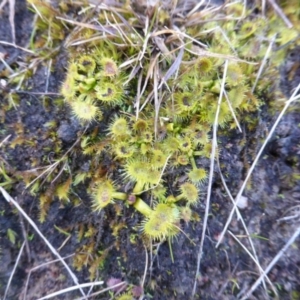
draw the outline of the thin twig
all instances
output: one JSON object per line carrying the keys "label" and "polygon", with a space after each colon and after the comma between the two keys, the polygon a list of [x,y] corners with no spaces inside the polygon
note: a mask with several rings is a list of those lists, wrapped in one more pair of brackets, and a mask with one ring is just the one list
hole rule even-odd
{"label": "thin twig", "polygon": [[271,49],[272,51],[273,44],[274,44],[276,39],[277,33],[272,37],[272,38],[268,48],[266,52],[261,65],[260,66],[259,70],[257,74],[256,79],[252,88],[251,92],[254,93],[254,91],[258,82],[258,81],[260,78],[264,68],[267,63],[267,61],[270,55]]}
{"label": "thin twig", "polygon": [[[259,271],[263,269],[261,268],[257,254],[249,232],[244,220],[237,206],[236,207],[235,206],[236,210],[237,217],[241,222],[244,229],[250,245],[252,250],[253,255],[255,259],[256,260],[252,260],[256,263],[255,264],[259,266]],[[230,191],[228,188],[225,180],[221,170],[219,159],[217,158],[218,167],[221,180],[226,191],[230,199],[233,204],[235,203]],[[266,277],[267,280],[274,292],[274,294],[278,295],[277,294],[277,291],[268,277]],[[263,281],[264,286],[266,289],[265,285],[265,282]]]}
{"label": "thin twig", "polygon": [[145,266],[143,278],[141,284],[141,285],[144,289],[144,286],[146,278],[148,266],[148,259],[149,261],[148,255],[147,248],[144,244],[145,252]]}
{"label": "thin twig", "polygon": [[293,25],[285,15],[281,9],[278,5],[274,0],[268,0],[268,1],[271,5],[275,11],[281,18],[287,26],[288,28],[292,28],[293,26]]}
{"label": "thin twig", "polygon": [[214,168],[215,158],[217,146],[217,135],[218,121],[221,103],[225,87],[226,78],[228,66],[228,60],[226,60],[224,68],[223,78],[222,81],[220,94],[219,96],[217,109],[213,126],[213,132],[212,149],[210,159],[210,169],[208,186],[207,193],[205,213],[203,223],[201,239],[200,244],[197,261],[197,267],[192,294],[192,299],[194,299],[195,294],[199,275],[200,271],[200,264],[203,250],[205,235],[207,227],[209,213],[210,207],[210,202],[212,187]]}
{"label": "thin twig", "polygon": [[25,241],[24,241],[21,247],[17,258],[13,269],[10,275],[5,291],[3,299],[4,300],[6,299],[12,279],[14,275],[19,262],[25,245]]}
{"label": "thin twig", "polygon": [[62,294],[79,289],[79,288],[83,288],[92,286],[101,285],[105,282],[103,281],[97,281],[99,282],[95,282],[85,283],[63,289],[59,291],[49,294],[48,295],[38,299],[38,300],[42,300],[49,299]]}
{"label": "thin twig", "polygon": [[82,136],[85,132],[87,128],[87,126],[82,134],[74,143],[67,151],[58,161],[47,167],[46,166],[46,170],[42,172],[39,176],[29,183],[26,187],[27,189],[30,186],[46,173],[50,172],[50,174],[51,174],[58,164],[62,162],[67,156],[69,152],[71,152],[74,147],[78,144]]}
{"label": "thin twig", "polygon": [[236,207],[238,202],[244,191],[248,181],[254,169],[264,150],[267,144],[271,138],[281,119],[291,103],[298,99],[300,99],[300,95],[296,97],[297,94],[300,89],[300,83],[290,98],[286,103],[283,109],[279,115],[263,144],[256,157],[250,168],[244,181],[235,199],[235,203],[233,208],[232,209],[227,221],[222,232],[220,236],[220,240],[218,242],[216,246],[216,248],[219,246],[220,242],[223,238],[231,221]]}
{"label": "thin twig", "polygon": [[0,13],[1,11],[5,5],[6,5],[8,0],[3,0],[0,5]]}
{"label": "thin twig", "polygon": [[166,73],[162,78],[160,85],[158,87],[159,90],[163,84],[177,71],[180,66],[184,52],[185,45],[182,45],[178,55],[171,66],[170,67]]}
{"label": "thin twig", "polygon": [[11,43],[4,41],[0,41],[0,45],[1,44],[14,47],[15,48],[19,49],[25,52],[27,52],[31,54],[35,54],[35,52],[22,47],[15,44],[16,43]]}
{"label": "thin twig", "polygon": [[158,96],[158,92],[159,70],[159,66],[157,62],[154,67],[154,76],[153,80],[154,90],[154,98],[155,114],[154,123],[155,139],[157,139],[157,129],[159,110],[160,108]]}
{"label": "thin twig", "polygon": [[3,145],[8,141],[11,136],[11,134],[7,136],[1,141],[0,142],[0,147],[2,147],[2,145]]}
{"label": "thin twig", "polygon": [[[76,285],[79,286],[78,279],[75,274],[74,274],[70,268],[62,258],[60,255],[41,232],[38,228],[34,222],[21,207],[6,191],[7,190],[3,189],[0,185],[0,190],[3,196],[7,201],[8,202],[13,204],[24,217],[30,224],[38,234],[43,240],[54,255],[59,258],[59,259],[66,269],[70,275]],[[84,292],[80,286],[79,289],[83,296],[86,297],[85,293]]]}
{"label": "thin twig", "polygon": [[23,217],[20,212],[19,213],[18,211],[20,220],[21,228],[24,240],[26,247],[27,261],[30,262],[31,255],[30,254],[30,249],[28,241],[27,232],[26,232],[23,220]]}
{"label": "thin twig", "polygon": [[257,260],[250,252],[245,246],[232,232],[228,230],[228,232],[238,243],[250,257],[256,265],[257,266],[262,277],[262,282],[263,280],[265,290],[267,291],[264,281],[264,277],[266,277],[266,278],[273,289],[273,291],[278,297],[278,294],[276,290],[265,272],[262,268],[258,261]]}
{"label": "thin twig", "polygon": [[299,226],[293,235],[285,245],[272,260],[269,264],[265,270],[251,287],[249,291],[245,294],[241,300],[245,300],[248,299],[260,284],[263,279],[270,271],[277,262],[283,255],[287,250],[294,242],[296,240],[300,233],[300,228]]}
{"label": "thin twig", "polygon": [[48,64],[48,68],[46,70],[46,75],[45,73],[46,77],[46,81],[45,92],[46,95],[48,92],[49,84],[49,80],[50,76],[52,63],[52,59],[50,59]]}
{"label": "thin twig", "polygon": [[238,120],[235,113],[230,101],[230,99],[229,99],[226,91],[224,91],[224,94],[229,107],[235,122],[240,132],[242,133],[242,130]]}
{"label": "thin twig", "polygon": [[[24,291],[22,291],[23,296],[23,300],[25,300],[27,299],[26,295],[27,297],[27,291],[29,282],[31,275],[32,272],[39,269],[40,268],[53,263],[60,261],[60,259],[56,259],[51,261],[50,261],[37,266],[32,268],[33,269],[30,269],[29,273],[28,273],[26,282],[25,286]],[[65,257],[62,258],[65,259],[66,259],[71,257],[75,255],[76,254],[72,254],[70,255],[69,255]]]}
{"label": "thin twig", "polygon": [[16,34],[14,21],[15,13],[15,0],[9,0],[9,20],[11,28],[12,40],[15,45],[16,39]]}
{"label": "thin twig", "polygon": [[[122,286],[122,285],[126,285],[127,283],[123,281],[113,286],[106,288],[103,289],[97,292],[91,294],[86,297],[89,298],[97,295],[102,294],[108,291],[113,290]],[[87,298],[80,298],[76,300],[82,300]]]}

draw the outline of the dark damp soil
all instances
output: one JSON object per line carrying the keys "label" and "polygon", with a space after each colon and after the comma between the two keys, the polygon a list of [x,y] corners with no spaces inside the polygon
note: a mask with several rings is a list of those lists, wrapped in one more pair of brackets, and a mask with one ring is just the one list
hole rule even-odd
{"label": "dark damp soil", "polygon": [[[139,299],[141,293],[139,289],[145,275],[145,299],[189,299],[194,283],[199,245],[201,238],[205,205],[205,189],[202,196],[203,201],[196,210],[194,221],[188,224],[182,223],[181,227],[184,233],[175,238],[170,248],[167,242],[155,245],[152,251],[146,250],[139,238],[138,225],[140,221],[130,208],[125,208],[121,216],[114,209],[108,209],[98,214],[90,211],[91,202],[83,183],[77,187],[76,194],[81,201],[79,205],[62,203],[55,198],[51,201],[45,222],[38,222],[40,216],[38,195],[30,194],[21,178],[25,171],[54,162],[57,157],[53,156],[53,149],[59,142],[63,154],[71,147],[82,129],[63,105],[57,105],[60,96],[51,95],[46,97],[27,92],[45,92],[46,80],[46,66],[41,63],[28,83],[28,89],[19,93],[19,106],[1,113],[0,136],[1,141],[10,136],[7,143],[0,148],[0,166],[5,169],[12,182],[4,186],[38,227],[43,234],[74,271],[80,283],[89,282],[89,272],[87,266],[78,271],[73,268],[73,256],[90,244],[99,251],[99,263],[101,267],[96,273],[97,279],[105,282],[105,287],[111,282],[123,281],[137,292],[135,299]],[[261,266],[265,268],[299,227],[300,179],[300,113],[293,111],[285,115],[256,168],[244,196],[248,198],[248,206],[241,211],[250,234]],[[25,236],[28,242],[24,249],[9,288],[7,299],[35,299],[75,284],[60,262],[48,263],[56,259],[44,242],[19,212],[0,195],[0,297],[4,293]],[[219,248],[215,247],[232,207],[221,181],[219,171],[215,169],[209,219],[197,290],[197,299],[238,299],[240,293],[248,289],[259,276],[259,271],[244,249],[227,233]],[[226,175],[226,182],[232,194],[236,195],[249,168],[276,116],[270,114],[268,103],[260,109],[260,123],[254,131],[241,134],[235,132],[227,133],[221,139],[220,161],[222,173]],[[298,238],[268,274],[279,295],[279,299],[300,299],[300,243]],[[18,0],[16,7],[16,43],[26,48],[31,34],[33,15],[27,10],[25,1]],[[67,57],[62,48],[54,63],[49,79],[48,92],[58,93],[64,75]],[[15,68],[27,58],[23,51],[0,44],[0,52],[5,54],[10,67]],[[0,40],[11,42],[10,27],[8,20],[8,5],[0,17]],[[250,250],[249,244],[241,224],[235,216],[229,227],[230,232],[239,237]],[[261,285],[249,299],[275,299],[271,287],[267,287],[268,295]],[[78,238],[78,232],[83,228],[93,228],[92,239]],[[85,169],[85,163],[79,153],[70,163],[74,167]],[[11,87],[7,86],[0,95],[1,109],[7,108],[5,97]],[[55,136],[51,135],[46,124],[54,119],[57,123]],[[78,292],[73,292],[53,299],[74,299],[82,295]],[[90,299],[110,299],[113,294],[104,293]],[[4,66],[0,64],[1,78],[5,79]],[[11,231],[16,233],[15,242],[8,236]],[[120,224],[118,233],[114,234],[112,227],[116,228],[116,224]],[[17,137],[22,137],[22,143],[15,142]],[[209,165],[207,160],[196,163]],[[57,229],[62,229],[71,234],[66,234]],[[52,191],[45,183],[45,190]],[[145,262],[149,265],[145,274]],[[15,140],[14,147],[8,145]],[[3,175],[0,179],[5,182]]]}

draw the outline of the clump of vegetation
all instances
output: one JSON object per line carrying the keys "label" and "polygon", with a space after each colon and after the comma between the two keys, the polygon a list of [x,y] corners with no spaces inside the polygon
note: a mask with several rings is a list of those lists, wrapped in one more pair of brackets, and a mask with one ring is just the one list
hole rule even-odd
{"label": "clump of vegetation", "polygon": [[[208,171],[201,163],[208,161],[212,150],[211,131],[219,108],[217,124],[224,135],[239,129],[241,123],[249,130],[253,129],[258,123],[257,113],[262,103],[262,95],[274,91],[270,83],[284,54],[283,50],[277,51],[262,79],[257,77],[259,71],[273,37],[277,48],[296,38],[297,28],[288,30],[283,27],[280,19],[273,17],[267,22],[252,10],[239,3],[225,5],[219,13],[232,17],[219,20],[209,12],[201,16],[201,10],[186,16],[178,12],[178,7],[169,8],[162,0],[152,7],[144,8],[137,3],[132,5],[125,4],[109,7],[105,5],[87,7],[86,19],[93,15],[89,10],[93,8],[95,25],[82,22],[78,24],[61,16],[74,13],[73,8],[62,4],[57,10],[38,0],[27,1],[38,14],[31,42],[33,49],[41,47],[54,49],[67,36],[65,46],[69,56],[66,72],[60,91],[71,115],[76,118],[84,129],[74,150],[59,158],[48,171],[50,186],[42,187],[40,179],[31,185],[32,175],[23,179],[30,186],[33,194],[40,192],[40,222],[45,221],[54,194],[62,203],[70,202],[74,205],[80,205],[78,198],[72,202],[70,191],[80,184],[84,184],[88,193],[91,210],[98,213],[113,208],[120,217],[125,207],[130,209],[134,215],[139,214],[139,225],[138,230],[145,241],[171,240],[181,233],[181,222],[191,222],[194,209],[199,205],[206,184]],[[78,270],[85,264],[89,264],[92,276],[108,254],[107,248],[95,256],[96,243],[92,242],[80,248],[73,263]],[[92,237],[97,229],[78,224],[78,240]],[[72,167],[70,161],[79,158],[89,166],[82,168]],[[116,237],[125,224],[111,222],[113,233]],[[55,154],[60,156],[62,147],[58,138],[54,134]],[[61,164],[65,167],[59,172],[51,174],[56,166]],[[221,77],[226,76],[225,88],[221,88]],[[228,68],[224,75],[224,63],[228,61]],[[57,124],[49,123],[49,129],[55,128]],[[21,77],[14,77],[13,81],[18,82]],[[44,38],[47,30],[50,38]],[[25,137],[17,143],[25,143]],[[145,15],[138,12],[145,9]],[[49,58],[44,51],[43,58]]]}
{"label": "clump of vegetation", "polygon": [[[95,135],[86,134],[82,139],[82,152],[94,162],[86,177],[91,178],[90,190],[93,201],[93,209],[97,211],[115,203],[117,198],[126,202],[143,214],[145,219],[141,221],[143,233],[152,239],[170,238],[180,233],[180,210],[186,212],[199,204],[201,191],[206,181],[207,171],[196,162],[200,159],[209,158],[211,150],[210,132],[215,119],[221,87],[224,60],[229,61],[226,77],[226,84],[221,101],[218,125],[225,130],[238,128],[242,115],[245,124],[250,127],[255,125],[257,121],[255,114],[260,105],[259,94],[270,87],[263,83],[259,83],[254,94],[252,88],[255,79],[251,74],[257,74],[260,61],[265,53],[267,42],[257,46],[256,57],[251,57],[252,51],[246,49],[258,41],[258,23],[264,21],[250,22],[246,17],[243,21],[229,20],[220,26],[210,22],[199,25],[186,25],[187,31],[186,36],[171,29],[156,35],[155,31],[163,30],[164,26],[168,26],[170,18],[163,18],[158,5],[151,13],[153,20],[146,33],[140,30],[140,26],[146,26],[146,20],[135,19],[134,11],[130,7],[125,8],[126,18],[133,21],[129,28],[124,22],[119,29],[105,39],[86,44],[70,55],[66,76],[61,91],[73,114],[84,124],[100,121],[113,110],[113,116],[104,122],[102,131]],[[100,178],[96,176],[99,165],[105,157],[115,162],[120,173],[107,172]],[[125,21],[114,11],[110,9],[111,16],[104,10],[100,12],[99,21],[105,24],[103,28],[112,22],[120,24]],[[170,171],[179,175],[187,179],[173,185],[173,190],[167,189]],[[131,187],[126,193],[118,192],[111,179]],[[239,4],[228,6],[228,13],[238,15],[243,7]],[[140,196],[135,204],[128,202],[130,195]],[[152,209],[146,201],[151,198],[156,202]],[[164,47],[166,51],[157,51],[157,47]],[[164,194],[156,191],[164,189]],[[272,31],[272,26],[266,30]]]}

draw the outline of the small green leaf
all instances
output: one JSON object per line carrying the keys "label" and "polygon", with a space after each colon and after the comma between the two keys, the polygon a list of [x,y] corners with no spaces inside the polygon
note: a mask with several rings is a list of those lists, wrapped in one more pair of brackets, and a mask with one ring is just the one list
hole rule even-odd
{"label": "small green leaf", "polygon": [[11,229],[9,228],[7,231],[7,236],[9,240],[12,244],[15,244],[16,240],[17,233]]}

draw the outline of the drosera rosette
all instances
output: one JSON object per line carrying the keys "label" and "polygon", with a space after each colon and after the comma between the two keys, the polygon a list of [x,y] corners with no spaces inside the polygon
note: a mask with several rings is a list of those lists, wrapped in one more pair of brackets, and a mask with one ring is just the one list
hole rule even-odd
{"label": "drosera rosette", "polygon": [[112,106],[120,105],[122,103],[124,95],[124,89],[121,82],[113,82],[106,80],[100,80],[95,88],[96,94],[96,98],[102,102],[103,103]]}
{"label": "drosera rosette", "polygon": [[247,90],[246,86],[236,86],[232,88],[228,91],[227,96],[228,94],[228,98],[233,108],[238,110],[241,111],[243,110],[242,105],[243,102],[245,101]]}
{"label": "drosera rosette", "polygon": [[[190,181],[191,182],[196,185],[198,185],[202,184],[206,181],[207,177],[207,171],[203,168],[198,168],[196,165],[195,159],[192,155],[190,158],[190,162],[192,167],[192,169],[187,172],[187,175]],[[193,155],[198,154],[198,151],[195,151]],[[208,145],[210,145],[209,143]]]}
{"label": "drosera rosette", "polygon": [[149,129],[149,122],[148,122],[145,120],[140,118],[136,120],[135,119],[132,125],[132,127],[133,131],[137,133],[141,133]]}
{"label": "drosera rosette", "polygon": [[63,83],[60,90],[61,93],[64,97],[67,102],[71,102],[76,96],[77,91],[78,91],[75,78],[70,74],[67,74],[67,75],[64,82]]}
{"label": "drosera rosette", "polygon": [[83,81],[89,77],[88,74],[80,70],[80,69],[77,58],[69,62],[67,74],[70,76],[72,76],[77,82],[81,82]]}
{"label": "drosera rosette", "polygon": [[190,181],[195,184],[201,184],[205,182],[207,178],[207,171],[203,168],[197,168],[190,170],[187,174]]}
{"label": "drosera rosette", "polygon": [[155,187],[156,188],[151,189],[151,194],[155,200],[156,199],[159,202],[165,202],[167,191],[166,187],[161,184],[160,184]]}
{"label": "drosera rosette", "polygon": [[137,143],[138,142],[142,144],[149,144],[153,142],[153,132],[149,129],[147,130],[145,130],[141,132],[137,135],[136,134],[137,139]]}
{"label": "drosera rosette", "polygon": [[143,221],[142,226],[143,233],[145,236],[154,240],[162,240],[167,238],[171,238],[179,234],[180,230],[179,224],[180,218],[180,213],[178,208],[176,205],[163,203],[158,203],[154,208],[152,213]]}
{"label": "drosera rosette", "polygon": [[180,218],[184,220],[187,225],[192,219],[193,212],[191,208],[189,207],[191,206],[182,206],[184,207],[180,207]]}
{"label": "drosera rosette", "polygon": [[108,135],[110,135],[111,136],[113,140],[120,141],[126,141],[130,139],[131,133],[131,129],[130,129],[128,120],[124,117],[121,117],[115,116],[111,122],[108,127]]}
{"label": "drosera rosette", "polygon": [[[218,96],[217,96],[220,91],[219,92],[206,94],[202,99],[201,108],[199,115],[199,116],[201,123],[208,124],[212,126],[214,124],[215,120],[216,113],[218,105]],[[227,101],[225,97],[223,97],[220,107],[218,118],[218,125],[223,128],[230,123],[233,119],[232,108],[231,110],[230,105]],[[219,86],[215,86],[213,87],[219,89]]]}
{"label": "drosera rosette", "polygon": [[69,104],[72,110],[72,113],[81,121],[85,123],[89,123],[95,120],[101,120],[102,118],[102,113],[100,109],[96,104],[94,100],[90,97],[86,95],[82,94],[75,100],[71,102],[69,102]]}
{"label": "drosera rosette", "polygon": [[200,75],[207,74],[211,72],[212,72],[213,68],[214,68],[213,61],[211,58],[207,57],[204,57],[202,56],[197,58],[193,67],[196,72]]}
{"label": "drosera rosette", "polygon": [[135,145],[130,143],[127,141],[118,141],[120,142],[116,142],[113,146],[112,149],[117,159],[127,159],[131,157],[135,154],[136,150],[136,149]]}
{"label": "drosera rosette", "polygon": [[187,206],[195,206],[198,204],[199,198],[199,189],[195,184],[188,182],[184,182],[186,183],[181,184],[179,188],[180,189],[180,193],[179,195],[175,197],[176,201],[183,200],[185,200]]}
{"label": "drosera rosette", "polygon": [[228,64],[228,67],[226,75],[226,84],[232,87],[238,86],[239,84],[242,88],[244,85],[246,80],[246,76],[244,71],[241,66],[237,63],[234,63],[232,62]]}
{"label": "drosera rosette", "polygon": [[210,142],[209,135],[210,130],[210,126],[206,126],[197,121],[196,117],[190,124],[190,125],[186,127],[183,131],[187,136],[189,136],[193,144],[193,148],[194,150],[200,147],[201,146],[208,144]]}
{"label": "drosera rosette", "polygon": [[193,145],[191,140],[188,136],[184,135],[186,136],[182,136],[178,137],[179,144],[179,148],[182,153],[189,153],[187,154],[192,155],[193,147]]}
{"label": "drosera rosette", "polygon": [[133,194],[139,194],[145,190],[146,190],[157,185],[161,179],[161,170],[152,168],[150,163],[148,159],[137,156],[133,158],[129,158],[126,162],[124,166],[124,173],[123,176],[125,177],[123,178],[135,183],[135,186],[133,190]]}
{"label": "drosera rosette", "polygon": [[178,92],[174,93],[174,105],[176,114],[182,115],[182,117],[188,116],[190,114],[195,112],[197,108],[197,96],[191,92]]}
{"label": "drosera rosette", "polygon": [[120,192],[117,191],[115,187],[113,182],[109,179],[104,179],[98,180],[98,181],[92,189],[92,195],[91,193],[93,204],[92,206],[94,211],[98,211],[98,212],[108,205],[114,203],[114,200],[118,199],[119,200],[123,200],[123,201],[127,200],[127,194]]}
{"label": "drosera rosette", "polygon": [[130,300],[134,299],[132,295],[132,293],[128,292],[126,293],[124,293],[120,295],[115,298],[117,300]]}
{"label": "drosera rosette", "polygon": [[163,140],[162,145],[162,150],[166,152],[167,154],[171,154],[178,153],[179,151],[180,145],[180,143],[177,137],[176,139],[176,136],[170,135],[165,139]]}
{"label": "drosera rosette", "polygon": [[186,166],[190,164],[189,156],[186,154],[178,154],[180,155],[176,155],[176,158],[174,162],[173,163],[174,166],[180,165],[182,166]]}
{"label": "drosera rosette", "polygon": [[156,169],[160,169],[164,167],[167,161],[168,157],[162,150],[153,148],[149,151],[150,156],[150,160],[149,160],[151,168]]}
{"label": "drosera rosette", "polygon": [[77,68],[79,73],[86,74],[89,76],[93,76],[97,66],[95,59],[90,55],[86,54],[80,56],[77,62]]}
{"label": "drosera rosette", "polygon": [[104,77],[108,77],[111,78],[115,77],[119,75],[119,69],[116,62],[112,59],[108,57],[101,57],[99,61],[99,64],[101,68],[100,75]]}

